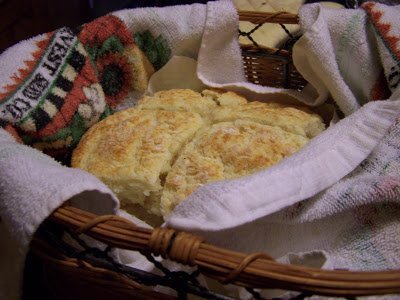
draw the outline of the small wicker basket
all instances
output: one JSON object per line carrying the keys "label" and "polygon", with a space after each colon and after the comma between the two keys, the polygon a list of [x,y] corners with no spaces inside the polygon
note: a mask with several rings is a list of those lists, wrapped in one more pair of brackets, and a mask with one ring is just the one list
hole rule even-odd
{"label": "small wicker basket", "polygon": [[[157,228],[153,230],[141,228],[122,218],[115,216],[100,216],[66,205],[55,211],[41,227],[32,242],[25,274],[25,299],[49,298],[54,299],[173,299],[177,298],[184,299],[190,294],[211,299],[232,299],[227,296],[217,294],[200,285],[196,278],[200,273],[224,284],[230,283],[245,287],[256,298],[262,299],[256,289],[280,289],[298,291],[296,299],[302,299],[314,294],[352,297],[364,295],[376,295],[400,293],[400,271],[356,272],[341,270],[330,271],[278,263],[266,254],[260,253],[246,254],[232,251],[208,244],[200,237],[166,228]],[[243,47],[243,55],[247,79],[258,84],[302,90],[306,82],[293,66],[290,49],[269,49],[256,44]],[[164,275],[152,274],[116,263],[110,250],[114,247],[142,252]],[[298,24],[298,18],[295,14],[284,13],[270,14],[266,13],[242,12],[239,19],[255,23],[256,29],[264,23],[291,24]],[[183,264],[195,267],[196,271],[190,274],[183,272],[171,272],[153,258],[158,255]],[[83,233],[105,244],[104,249],[90,248],[79,235]],[[148,288],[155,285],[168,287],[177,291],[175,296]],[[77,241],[78,247],[63,242],[62,235],[66,232]],[[251,37],[252,32],[240,34]]]}

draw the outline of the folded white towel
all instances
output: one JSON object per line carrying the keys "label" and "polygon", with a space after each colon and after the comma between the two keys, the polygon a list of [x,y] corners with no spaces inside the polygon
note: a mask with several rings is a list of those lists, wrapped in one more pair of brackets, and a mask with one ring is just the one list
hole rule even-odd
{"label": "folded white towel", "polygon": [[0,203],[1,229],[6,234],[0,236],[2,248],[6,248],[0,257],[1,277],[0,299],[14,299],[19,294],[23,268],[24,258],[27,252],[31,238],[42,222],[59,206],[67,200],[72,198],[75,205],[84,209],[102,214],[116,213],[118,206],[118,201],[109,189],[95,177],[81,170],[64,167],[48,156],[35,149],[17,143],[4,130],[0,130],[0,189],[1,199]]}

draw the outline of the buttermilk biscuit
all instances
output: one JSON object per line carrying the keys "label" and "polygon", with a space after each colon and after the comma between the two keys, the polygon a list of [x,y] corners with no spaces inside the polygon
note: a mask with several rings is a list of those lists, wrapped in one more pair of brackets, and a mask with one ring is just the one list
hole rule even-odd
{"label": "buttermilk biscuit", "polygon": [[92,173],[109,186],[117,195],[126,209],[154,225],[155,221],[148,218],[147,213],[165,217],[200,185],[225,179],[238,178],[272,166],[302,147],[313,137],[324,129],[324,124],[319,116],[302,107],[294,107],[273,103],[249,102],[238,94],[213,90],[205,90],[201,93],[185,89],[158,92],[153,96],[142,97],[137,107],[119,112],[94,125],[84,136],[73,155],[72,166],[80,168]]}
{"label": "buttermilk biscuit", "polygon": [[309,139],[305,137],[285,131],[278,127],[259,124],[251,121],[237,120],[233,122],[224,122],[213,125],[199,132],[196,136],[184,149],[168,174],[161,199],[161,210],[164,216],[170,214],[174,207],[186,198],[198,187],[203,184],[220,180],[236,178],[247,175],[274,165],[283,158],[290,155],[305,145]]}
{"label": "buttermilk biscuit", "polygon": [[175,157],[184,144],[191,140],[197,130],[202,127],[203,123],[200,115],[184,111],[175,112],[156,110],[140,110],[133,108],[116,113],[93,126],[85,135],[74,152],[71,163],[72,167],[81,168],[93,174],[110,187],[121,200],[140,204],[153,214],[160,215],[159,206],[159,200],[162,190],[163,178],[168,172]]}

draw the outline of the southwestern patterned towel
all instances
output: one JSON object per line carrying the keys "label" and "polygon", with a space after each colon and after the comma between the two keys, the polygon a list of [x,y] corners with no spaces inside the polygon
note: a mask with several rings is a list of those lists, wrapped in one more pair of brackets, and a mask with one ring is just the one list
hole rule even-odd
{"label": "southwestern patterned towel", "polygon": [[[66,159],[85,131],[93,124],[111,113],[114,108],[132,92],[145,92],[148,80],[154,69],[162,67],[170,57],[170,50],[161,35],[155,39],[148,31],[132,34],[120,19],[112,15],[108,15],[83,26],[75,31],[66,27],[25,42],[16,50],[24,53],[24,59],[16,60],[13,48],[4,53],[5,57],[9,56],[13,63],[2,70],[2,76],[10,75],[1,85],[0,104],[1,102],[0,119],[1,125],[19,140],[59,159]],[[140,50],[137,44],[141,46],[145,53]]]}

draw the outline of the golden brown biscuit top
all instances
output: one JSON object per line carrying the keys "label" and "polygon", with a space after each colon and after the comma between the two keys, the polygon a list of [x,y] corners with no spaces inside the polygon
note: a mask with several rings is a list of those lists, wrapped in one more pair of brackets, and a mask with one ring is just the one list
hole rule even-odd
{"label": "golden brown biscuit top", "polygon": [[184,199],[199,186],[205,183],[247,175],[274,165],[302,147],[313,137],[324,129],[324,124],[319,116],[310,112],[307,108],[286,106],[276,103],[249,102],[236,93],[205,90],[201,94],[190,90],[181,89],[157,92],[154,96],[148,96],[141,99],[137,107],[118,112],[93,126],[84,136],[73,155],[72,166],[83,169],[95,175],[110,187],[124,203],[137,203],[153,214],[166,216]]}
{"label": "golden brown biscuit top", "polygon": [[164,215],[168,215],[174,207],[188,196],[199,186],[206,183],[224,179],[236,178],[247,175],[274,165],[282,159],[292,154],[306,144],[309,139],[305,137],[285,131],[278,127],[266,125],[244,120],[237,120],[233,122],[222,122],[201,130],[191,142],[184,149],[168,174],[161,199],[161,207]]}
{"label": "golden brown biscuit top", "polygon": [[192,137],[203,124],[201,117],[197,114],[184,111],[176,112],[157,110],[140,110],[132,108],[114,114],[93,126],[85,135],[74,152],[71,166],[81,168],[95,175],[106,182],[136,180],[143,181],[156,190],[160,184],[159,179],[160,174],[168,171],[172,160],[185,142]]}

